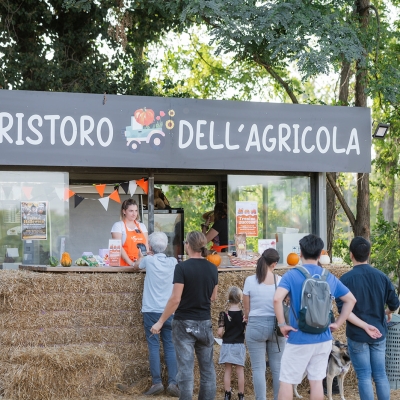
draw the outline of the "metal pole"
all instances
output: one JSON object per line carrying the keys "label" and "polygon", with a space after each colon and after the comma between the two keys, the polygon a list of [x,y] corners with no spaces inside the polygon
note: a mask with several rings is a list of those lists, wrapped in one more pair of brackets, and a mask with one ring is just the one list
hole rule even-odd
{"label": "metal pole", "polygon": [[154,176],[153,172],[149,172],[148,185],[148,233],[150,234],[154,232]]}

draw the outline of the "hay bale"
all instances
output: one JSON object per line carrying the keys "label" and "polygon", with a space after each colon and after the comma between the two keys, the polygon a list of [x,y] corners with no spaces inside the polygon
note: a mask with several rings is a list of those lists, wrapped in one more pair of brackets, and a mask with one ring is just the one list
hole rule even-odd
{"label": "hay bale", "polygon": [[[22,374],[26,386],[30,379],[24,377],[23,373],[40,376],[40,382],[47,377],[46,367],[35,361],[28,366],[17,358],[17,351],[32,352],[54,352],[53,359],[57,352],[67,352],[71,349],[90,349],[110,354],[119,361],[121,370],[112,379],[117,382],[135,383],[135,393],[141,393],[151,385],[148,358],[148,352],[140,310],[145,274],[103,273],[74,273],[62,274],[21,271],[0,270],[0,381],[4,387],[8,387],[11,395],[19,389],[17,375]],[[254,274],[256,270],[250,271],[230,270],[219,274],[219,292],[217,301],[212,304],[212,317],[215,336],[217,329],[218,313],[226,308],[226,295],[229,287],[233,285],[243,288],[246,277]],[[222,391],[224,366],[218,364],[219,346],[215,344],[214,361],[216,369],[218,389]],[[61,379],[57,387],[59,399],[71,397],[82,398],[93,395],[81,391],[78,395],[68,392],[67,386],[60,387]],[[84,389],[84,385],[77,383],[79,379],[86,380],[85,375],[71,371],[68,380],[72,390]],[[247,356],[245,368],[246,392],[252,393],[252,377],[249,356]],[[341,266],[327,268],[339,277],[350,268]],[[333,335],[340,340],[345,341],[345,327]],[[199,378],[197,361],[195,367],[195,391],[198,390]],[[166,385],[166,369],[163,362],[163,378]],[[277,269],[277,273],[283,275],[288,269]],[[51,367],[56,373],[67,373],[55,367]],[[52,384],[45,381],[49,391],[53,390]],[[267,373],[268,387],[271,383],[270,373]],[[40,390],[30,382],[31,390]],[[236,378],[234,373],[232,384],[236,387]],[[52,398],[39,395],[41,399]]]}
{"label": "hay bale", "polygon": [[16,400],[23,399],[41,399],[45,400],[56,399],[80,398],[91,395],[95,395],[107,390],[112,390],[113,384],[121,376],[121,366],[118,357],[102,349],[89,346],[66,346],[59,348],[28,348],[16,349],[11,356],[5,372],[3,367],[2,381],[5,398]]}

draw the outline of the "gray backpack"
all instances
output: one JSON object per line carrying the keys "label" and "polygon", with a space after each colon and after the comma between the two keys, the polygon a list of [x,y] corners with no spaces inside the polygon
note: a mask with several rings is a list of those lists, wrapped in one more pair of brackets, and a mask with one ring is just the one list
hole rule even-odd
{"label": "gray backpack", "polygon": [[325,332],[334,320],[332,308],[332,298],[329,284],[326,280],[329,273],[325,268],[321,275],[317,274],[311,276],[307,269],[302,266],[295,267],[306,277],[302,285],[301,302],[301,306],[297,322],[300,330],[308,333],[319,334]]}

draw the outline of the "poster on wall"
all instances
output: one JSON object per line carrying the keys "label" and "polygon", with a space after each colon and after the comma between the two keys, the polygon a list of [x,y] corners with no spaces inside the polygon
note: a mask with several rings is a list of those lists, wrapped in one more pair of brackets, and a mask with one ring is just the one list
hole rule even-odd
{"label": "poster on wall", "polygon": [[33,201],[28,202],[24,201],[25,202],[21,202],[21,240],[47,240],[47,209],[48,209],[46,201]]}
{"label": "poster on wall", "polygon": [[273,239],[259,239],[258,242],[258,253],[261,254],[266,250],[269,248],[277,249],[276,248],[276,240],[275,238]]}
{"label": "poster on wall", "polygon": [[256,201],[236,201],[236,234],[246,234],[246,237],[258,237],[258,205]]}

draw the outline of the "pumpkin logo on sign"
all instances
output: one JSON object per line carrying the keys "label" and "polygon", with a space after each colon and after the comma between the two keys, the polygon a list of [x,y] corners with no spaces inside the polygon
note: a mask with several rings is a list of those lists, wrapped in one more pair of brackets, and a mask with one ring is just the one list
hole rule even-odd
{"label": "pumpkin logo on sign", "polygon": [[[165,143],[165,132],[163,131],[163,127],[169,130],[173,129],[174,125],[174,121],[171,119],[175,114],[175,110],[169,110],[167,116],[164,111],[160,111],[158,115],[151,109],[144,107],[136,110],[131,118],[131,126],[127,126],[122,132],[126,138],[127,145],[132,152],[139,152],[141,144],[149,144],[154,149],[158,150],[162,149]],[[164,124],[164,117],[167,119]]]}

